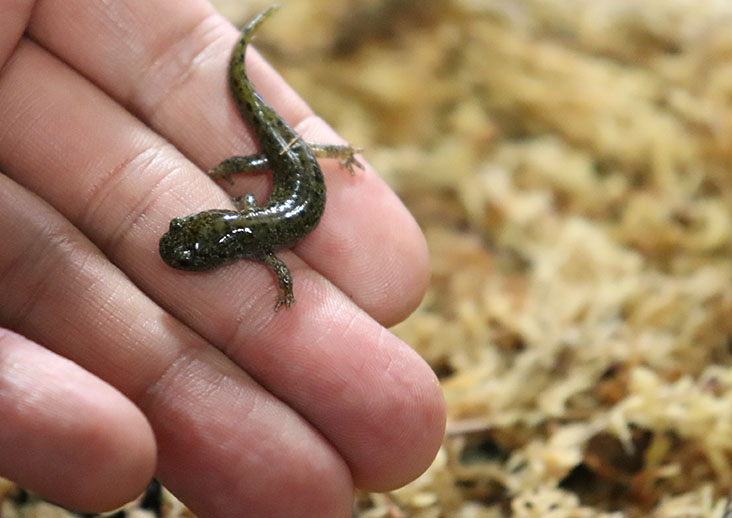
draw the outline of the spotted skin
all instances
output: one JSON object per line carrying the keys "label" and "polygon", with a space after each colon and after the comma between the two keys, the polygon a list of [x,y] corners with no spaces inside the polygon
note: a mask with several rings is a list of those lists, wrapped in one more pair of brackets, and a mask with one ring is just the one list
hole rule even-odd
{"label": "spotted skin", "polygon": [[274,6],[257,15],[244,29],[232,52],[228,73],[230,90],[238,110],[257,138],[262,150],[255,155],[230,157],[208,172],[213,177],[231,181],[232,174],[261,172],[270,169],[273,175],[272,192],[267,202],[259,207],[252,193],[234,200],[238,210],[208,210],[173,219],[160,241],[159,249],[162,259],[172,268],[194,271],[210,270],[241,258],[259,261],[269,266],[277,277],[279,294],[275,307],[275,312],[284,304],[288,309],[294,301],[292,276],[286,265],[275,255],[276,251],[292,247],[318,225],[326,203],[326,189],[323,175],[315,156],[336,158],[354,175],[353,166],[362,167],[354,156],[359,150],[350,146],[311,144],[305,142],[269,104],[264,101],[254,89],[245,72],[245,55],[247,47],[255,31],[280,6]]}

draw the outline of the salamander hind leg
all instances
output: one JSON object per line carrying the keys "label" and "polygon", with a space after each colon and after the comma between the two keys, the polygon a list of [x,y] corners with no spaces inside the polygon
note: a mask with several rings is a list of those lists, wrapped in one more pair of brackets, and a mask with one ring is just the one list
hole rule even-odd
{"label": "salamander hind leg", "polygon": [[280,306],[284,305],[289,309],[292,303],[296,302],[294,297],[292,275],[285,263],[274,255],[274,253],[263,255],[262,261],[271,267],[277,277],[280,293],[275,307],[275,311],[279,310]]}
{"label": "salamander hind leg", "polygon": [[349,145],[336,145],[312,143],[307,143],[315,156],[319,158],[331,158],[338,159],[341,166],[348,170],[353,177],[355,175],[354,166],[363,170],[364,166],[355,158],[355,154],[362,152],[363,149],[354,147]]}
{"label": "salamander hind leg", "polygon": [[239,211],[250,211],[257,208],[257,204],[255,196],[251,193],[247,193],[246,195],[237,197],[231,197],[234,204]]}

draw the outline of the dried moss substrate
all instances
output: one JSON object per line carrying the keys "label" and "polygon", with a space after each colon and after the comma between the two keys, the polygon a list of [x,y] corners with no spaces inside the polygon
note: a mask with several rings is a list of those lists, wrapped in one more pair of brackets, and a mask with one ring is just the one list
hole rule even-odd
{"label": "dried moss substrate", "polygon": [[[700,0],[377,0],[350,2],[291,0],[264,31],[257,45],[319,113],[352,142],[367,149],[365,155],[390,182],[416,216],[428,238],[433,262],[433,281],[420,310],[394,330],[424,356],[441,376],[449,410],[447,438],[435,463],[421,479],[389,495],[359,495],[355,515],[361,518],[593,518],[597,517],[724,518],[732,488],[732,42],[732,3]],[[221,0],[239,22],[268,2],[238,4]],[[177,517],[184,511],[171,506],[164,514]]]}
{"label": "dried moss substrate", "polygon": [[[418,481],[390,495],[361,495],[359,517],[471,517],[722,517],[732,485],[732,42],[732,4],[715,2],[586,0],[559,1],[416,1],[358,2],[332,13],[325,2],[297,2],[299,18],[317,17],[334,36],[303,45],[300,33],[282,31],[266,41],[281,47],[271,58],[314,108],[351,140],[367,148],[366,157],[384,174],[419,220],[429,240],[433,265],[432,285],[419,311],[394,330],[424,356],[442,376],[450,417],[445,445],[433,467]],[[294,56],[307,56],[298,68],[287,68]]]}

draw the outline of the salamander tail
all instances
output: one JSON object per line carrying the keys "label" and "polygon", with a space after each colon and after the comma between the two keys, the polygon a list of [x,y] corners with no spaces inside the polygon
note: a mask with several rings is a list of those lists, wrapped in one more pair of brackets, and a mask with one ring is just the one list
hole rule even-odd
{"label": "salamander tail", "polygon": [[245,120],[251,122],[249,112],[253,106],[259,105],[263,102],[255,92],[253,86],[249,80],[245,68],[245,60],[246,50],[249,42],[260,25],[276,11],[281,7],[281,4],[275,4],[257,15],[243,28],[239,39],[232,50],[232,54],[229,64],[229,85],[238,108]]}
{"label": "salamander tail", "polygon": [[254,34],[261,24],[275,12],[281,8],[283,4],[275,4],[257,15],[252,19],[242,31],[241,43],[245,46],[250,42]]}

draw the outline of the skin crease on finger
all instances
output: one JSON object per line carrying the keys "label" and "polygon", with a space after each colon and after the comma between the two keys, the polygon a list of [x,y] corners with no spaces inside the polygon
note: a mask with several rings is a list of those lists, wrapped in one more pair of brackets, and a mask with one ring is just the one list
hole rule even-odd
{"label": "skin crease on finger", "polygon": [[[444,409],[435,379],[416,355],[364,315],[359,316],[335,289],[291,254],[285,256],[300,284],[305,315],[290,314],[273,323],[268,301],[271,277],[250,265],[238,264],[207,277],[182,276],[162,269],[153,252],[161,230],[170,217],[206,207],[203,191],[210,188],[199,177],[194,181],[180,159],[171,159],[172,148],[161,148],[150,162],[130,160],[128,156],[144,158],[151,141],[125,119],[125,125],[101,124],[109,110],[94,94],[80,94],[73,113],[63,112],[70,100],[57,97],[66,79],[57,78],[49,84],[49,68],[44,76],[19,83],[30,99],[41,99],[47,102],[23,104],[22,114],[6,112],[7,134],[13,157],[5,157],[14,177],[51,202],[95,241],[137,282],[207,338],[211,339],[309,420],[346,456],[355,477],[365,486],[392,486],[407,481],[427,465],[438,444],[444,422]],[[156,109],[149,122],[189,154],[196,155],[192,139],[219,150],[211,156],[196,156],[196,163],[209,163],[231,154],[232,134],[245,141],[246,135],[225,101],[224,68],[228,43],[220,42],[221,64],[203,75],[192,72]],[[369,175],[343,199],[337,175],[329,174],[329,208],[319,230],[332,241],[329,250],[342,250],[337,227],[341,214],[355,218],[363,210],[357,207],[365,202],[369,211],[353,221],[352,237],[361,234],[362,251],[383,234],[378,225],[362,223],[371,220],[372,199],[384,199],[384,211],[394,210],[385,189]],[[315,235],[305,243],[306,261],[323,271],[317,256],[323,238]],[[180,171],[165,184],[166,195],[148,188],[159,184],[160,170],[173,165]],[[111,188],[95,193],[90,191],[105,171],[117,171]],[[37,23],[34,36],[52,46],[55,34],[43,34],[44,23]],[[160,92],[159,78],[146,76],[142,91]],[[40,6],[50,10],[83,5],[78,2],[45,2]],[[145,104],[138,93],[132,99],[131,108],[145,117]],[[99,33],[91,23],[57,24],[84,28],[87,38]],[[78,45],[82,53],[93,47],[103,53],[108,46],[87,41]],[[123,79],[140,77],[140,72],[121,70],[115,72]],[[99,77],[86,69],[85,74],[101,85],[115,77]],[[104,156],[91,163],[88,156],[93,149],[104,149]],[[47,171],[64,178],[64,182],[48,183]],[[189,107],[191,120],[181,120],[180,106]],[[209,200],[226,199],[220,194],[209,190]],[[404,264],[391,264],[391,272],[406,268]],[[203,82],[202,93],[187,90]],[[200,131],[209,131],[216,138],[201,138]],[[69,138],[59,138],[58,127],[63,127]],[[358,284],[347,289],[358,299]],[[43,120],[44,124],[32,127],[24,123]],[[225,121],[209,128],[205,121]],[[348,261],[349,269],[358,270],[359,265]],[[22,156],[32,156],[32,162],[24,164]],[[142,4],[140,17],[149,19]],[[118,65],[112,56],[106,64]],[[339,208],[348,202],[356,207]],[[259,77],[268,70],[260,66]]]}

